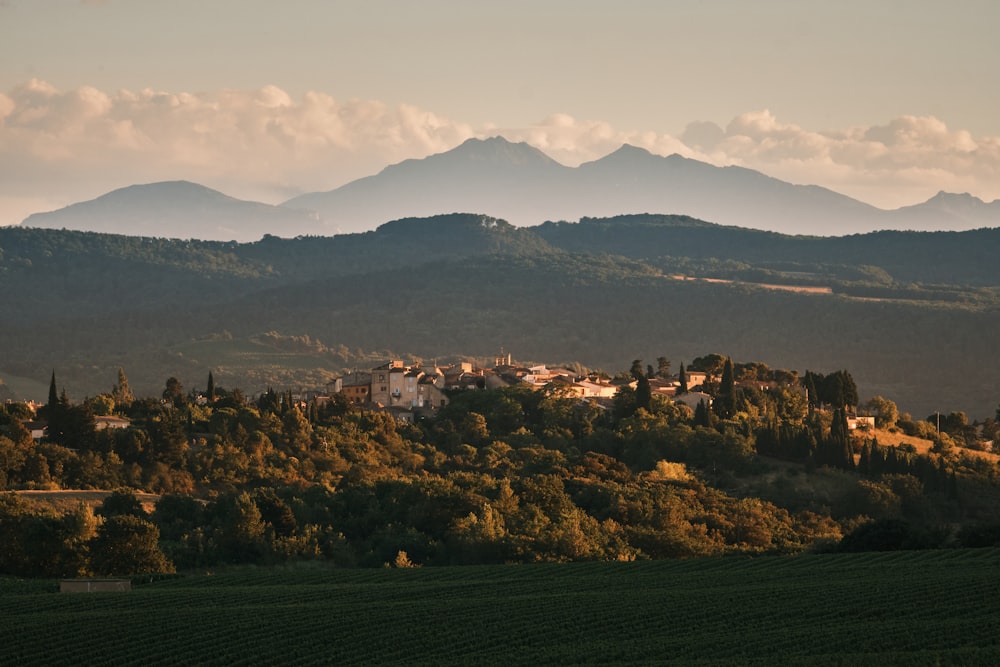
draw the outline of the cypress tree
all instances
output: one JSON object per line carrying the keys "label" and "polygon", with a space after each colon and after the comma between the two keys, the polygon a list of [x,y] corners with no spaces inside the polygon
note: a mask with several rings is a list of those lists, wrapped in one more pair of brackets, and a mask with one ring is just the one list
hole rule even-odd
{"label": "cypress tree", "polygon": [[135,400],[134,395],[130,388],[128,380],[123,368],[119,368],[118,373],[118,382],[112,390],[112,396],[115,402],[115,409],[120,412],[126,411],[131,407]]}
{"label": "cypress tree", "polygon": [[846,409],[839,407],[834,409],[831,425],[829,441],[829,464],[846,469],[854,469],[853,451],[851,446],[847,422]]}
{"label": "cypress tree", "polygon": [[840,398],[843,406],[855,406],[859,403],[859,398],[856,384],[849,372],[844,369],[837,374],[840,376],[841,391]]}
{"label": "cypress tree", "polygon": [[[685,394],[688,392],[687,379],[687,374],[683,363],[681,363],[679,369],[679,383],[680,385],[677,392],[679,394]],[[1000,409],[997,410],[1000,412]]]}
{"label": "cypress tree", "polygon": [[871,475],[871,453],[872,447],[870,443],[865,443],[862,448],[860,453],[860,457],[858,465],[858,469],[862,474]]}
{"label": "cypress tree", "polygon": [[885,454],[884,449],[877,443],[877,438],[873,438],[871,448],[869,463],[870,476],[878,476],[884,473],[885,469]]}
{"label": "cypress tree", "polygon": [[805,378],[804,380],[807,393],[808,404],[810,409],[811,410],[819,405],[819,398],[817,393],[816,380],[816,374],[807,370],[805,374]]}
{"label": "cypress tree", "polygon": [[216,390],[215,383],[212,371],[210,369],[208,377],[206,393],[206,397],[209,402],[214,402],[216,398]]}
{"label": "cypress tree", "polygon": [[736,398],[735,391],[734,370],[731,358],[727,357],[723,369],[719,391],[713,406],[714,411],[720,418],[725,419],[731,418],[736,413]]}
{"label": "cypress tree", "polygon": [[695,426],[711,427],[711,411],[706,404],[704,399],[699,401],[699,402],[694,411],[694,420]]}
{"label": "cypress tree", "polygon": [[635,392],[636,409],[642,408],[648,411],[651,406],[651,389],[649,381],[646,377],[640,375],[637,379],[637,384]]}
{"label": "cypress tree", "polygon": [[58,405],[59,399],[56,384],[56,377],[53,369],[51,377],[48,395],[48,401],[47,406],[50,411]]}

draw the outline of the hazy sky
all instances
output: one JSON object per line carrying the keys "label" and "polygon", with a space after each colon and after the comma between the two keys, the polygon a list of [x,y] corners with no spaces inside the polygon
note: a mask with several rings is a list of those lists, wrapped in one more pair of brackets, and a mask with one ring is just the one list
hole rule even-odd
{"label": "hazy sky", "polygon": [[598,158],[627,142],[664,155],[676,152],[717,164],[741,164],[791,182],[819,184],[886,208],[917,203],[942,190],[972,193],[988,201],[1000,197],[1000,5],[996,0],[884,0],[628,1],[555,0],[544,2],[265,0],[0,0],[0,225],[137,182],[177,179],[194,180],[237,197],[277,202],[304,191],[327,190],[401,160],[448,150],[468,137],[497,135],[531,143],[566,165]]}

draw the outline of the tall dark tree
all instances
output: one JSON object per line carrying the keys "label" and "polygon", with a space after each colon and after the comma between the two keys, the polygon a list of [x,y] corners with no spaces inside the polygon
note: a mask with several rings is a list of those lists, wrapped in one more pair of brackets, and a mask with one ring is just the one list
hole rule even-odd
{"label": "tall dark tree", "polygon": [[206,395],[207,400],[211,403],[215,402],[216,396],[216,390],[215,383],[212,371],[209,371],[207,384]]}
{"label": "tall dark tree", "polygon": [[822,381],[822,376],[819,376],[811,371],[807,370],[803,380],[807,395],[808,404],[810,409],[819,407],[820,403],[820,399],[817,387],[817,380]]}
{"label": "tall dark tree", "polygon": [[693,418],[695,426],[702,426],[708,428],[712,428],[714,421],[714,414],[712,410],[708,405],[704,399],[701,399],[695,409]]}
{"label": "tall dark tree", "polygon": [[47,419],[47,438],[58,445],[76,447],[67,440],[73,430],[71,422],[73,417],[72,413],[72,407],[64,388],[55,403],[46,409]]}
{"label": "tall dark tree", "polygon": [[96,424],[94,415],[89,403],[85,402],[79,405],[73,406],[68,405],[63,412],[63,441],[59,444],[76,449],[89,450],[94,447],[96,440]]}
{"label": "tall dark tree", "polygon": [[258,409],[263,413],[279,414],[280,410],[280,401],[277,393],[270,386],[263,394],[262,394],[258,400]]}
{"label": "tall dark tree", "polygon": [[854,469],[854,463],[853,450],[851,445],[846,408],[838,407],[833,410],[827,455],[823,462],[844,469]]}
{"label": "tall dark tree", "polygon": [[129,515],[144,519],[150,518],[135,494],[132,490],[120,489],[115,491],[103,500],[101,504],[94,511],[95,514],[108,518],[120,515]]}
{"label": "tall dark tree", "polygon": [[635,359],[632,363],[629,373],[632,377],[637,379],[643,375],[642,360],[640,359]]}
{"label": "tall dark tree", "polygon": [[56,382],[56,378],[54,370],[52,372],[48,394],[48,399],[47,406],[50,411],[57,406],[59,399]]}
{"label": "tall dark tree", "polygon": [[644,376],[638,376],[635,392],[636,409],[641,408],[648,411],[651,406],[652,397],[650,383],[648,379]]}
{"label": "tall dark tree", "polygon": [[162,395],[164,400],[168,401],[175,407],[181,407],[184,403],[184,398],[183,387],[180,381],[175,377],[171,377],[166,380],[165,388]]}
{"label": "tall dark tree", "polygon": [[679,378],[679,387],[677,393],[680,394],[686,394],[688,391],[688,384],[687,375],[684,364],[682,362],[679,367],[678,380]]}
{"label": "tall dark tree", "polygon": [[729,419],[736,413],[736,394],[733,364],[731,358],[727,357],[724,364],[719,389],[716,397],[713,403],[713,409],[716,415],[723,419]]}
{"label": "tall dark tree", "polygon": [[259,491],[254,501],[258,507],[262,520],[273,528],[275,535],[285,537],[292,535],[297,530],[297,521],[289,505],[275,494],[270,488]]}
{"label": "tall dark tree", "polygon": [[660,378],[665,379],[669,377],[671,364],[670,360],[666,356],[657,357],[657,363],[656,376]]}
{"label": "tall dark tree", "polygon": [[837,408],[845,408],[851,406],[856,406],[859,400],[856,384],[850,374],[845,369],[825,376],[814,376],[814,381],[819,394],[819,401]]}

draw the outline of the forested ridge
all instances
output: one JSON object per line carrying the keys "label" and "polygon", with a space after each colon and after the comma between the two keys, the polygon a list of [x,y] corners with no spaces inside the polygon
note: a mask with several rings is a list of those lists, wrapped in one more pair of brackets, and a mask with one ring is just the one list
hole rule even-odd
{"label": "forested ridge", "polygon": [[[44,390],[43,377],[56,368],[77,400],[100,391],[119,366],[131,368],[135,386],[149,393],[168,375],[192,381],[212,367],[222,381],[254,393],[268,387],[319,387],[341,372],[385,357],[488,359],[502,346],[523,359],[614,369],[626,357],[661,354],[684,359],[715,349],[740,358],[765,358],[787,369],[839,365],[851,367],[865,395],[888,394],[913,413],[959,409],[982,418],[991,414],[998,399],[987,359],[996,357],[995,332],[1000,321],[996,261],[1000,229],[953,233],[880,232],[839,238],[799,237],[720,226],[680,216],[627,216],[517,228],[487,216],[458,214],[392,222],[365,234],[284,239],[269,236],[249,244],[140,238],[67,231],[0,228],[0,274],[5,288],[0,316],[0,379]],[[268,333],[291,338],[307,336],[318,345],[293,355],[262,342]],[[772,284],[818,288],[826,294],[795,293],[759,287]]]}

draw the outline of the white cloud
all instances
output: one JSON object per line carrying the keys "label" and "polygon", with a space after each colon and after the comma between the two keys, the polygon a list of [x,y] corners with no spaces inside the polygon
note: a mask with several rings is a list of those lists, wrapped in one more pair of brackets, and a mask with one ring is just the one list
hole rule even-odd
{"label": "white cloud", "polygon": [[31,212],[58,207],[134,183],[173,179],[193,180],[238,197],[278,202],[299,192],[330,189],[402,160],[449,150],[471,136],[502,135],[513,141],[527,141],[563,164],[574,165],[603,156],[627,142],[661,155],[676,153],[721,165],[737,163],[792,182],[819,184],[887,208],[920,202],[941,190],[970,192],[988,200],[1000,197],[1000,137],[977,138],[963,130],[952,130],[935,117],[902,116],[881,125],[817,131],[782,122],[767,110],[743,113],[723,128],[708,122],[693,122],[679,137],[651,131],[620,129],[603,120],[583,120],[564,113],[553,114],[528,127],[474,126],[409,105],[391,106],[375,100],[341,100],[317,91],[294,98],[277,86],[201,93],[123,90],[109,93],[88,86],[62,92],[44,81],[31,80],[0,95],[0,224],[15,223]]}
{"label": "white cloud", "polygon": [[988,200],[1000,197],[1000,150],[1000,138],[990,137],[977,140],[965,130],[952,131],[942,120],[932,117],[902,116],[882,125],[833,131],[809,131],[794,125],[781,123],[767,110],[742,114],[727,126],[724,138],[713,147],[711,155],[715,160],[730,160],[792,182],[820,184],[884,207],[896,207],[922,201],[940,190],[970,192]]}
{"label": "white cloud", "polygon": [[[111,95],[88,87],[63,92],[43,81],[31,80],[0,97],[0,191],[27,193],[35,200],[46,199],[57,207],[133,183],[172,179],[194,180],[238,196],[280,201],[301,191],[330,189],[404,159],[448,150],[474,134],[472,127],[411,106],[390,107],[378,101],[354,100],[342,102],[322,93],[309,93],[296,101],[275,85],[252,91],[226,90],[202,94],[123,90]],[[15,222],[9,213],[0,213],[0,223]]]}

